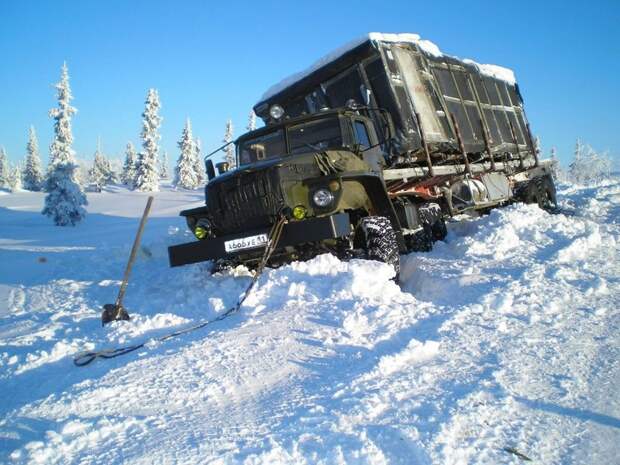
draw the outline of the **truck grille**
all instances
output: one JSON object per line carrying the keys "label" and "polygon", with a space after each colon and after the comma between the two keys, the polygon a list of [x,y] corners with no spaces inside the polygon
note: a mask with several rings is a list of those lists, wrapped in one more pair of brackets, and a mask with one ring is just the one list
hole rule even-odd
{"label": "truck grille", "polygon": [[228,179],[213,182],[207,186],[207,203],[217,233],[222,234],[236,233],[245,230],[262,228],[273,224],[284,204],[277,168],[271,168],[264,171],[245,173],[237,173]]}

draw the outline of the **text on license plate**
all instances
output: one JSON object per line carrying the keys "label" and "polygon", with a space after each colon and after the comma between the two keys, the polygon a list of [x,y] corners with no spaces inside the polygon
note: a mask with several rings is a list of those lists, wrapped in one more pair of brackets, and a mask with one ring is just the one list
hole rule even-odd
{"label": "text on license plate", "polygon": [[258,234],[260,235],[251,236],[232,240],[224,242],[225,250],[228,253],[246,249],[255,248],[267,245],[268,239],[268,234]]}

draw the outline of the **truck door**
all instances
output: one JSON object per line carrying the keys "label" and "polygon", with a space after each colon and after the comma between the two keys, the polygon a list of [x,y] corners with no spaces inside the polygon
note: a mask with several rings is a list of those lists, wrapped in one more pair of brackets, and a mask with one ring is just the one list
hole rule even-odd
{"label": "truck door", "polygon": [[377,137],[373,129],[372,125],[366,124],[366,122],[360,119],[354,118],[352,121],[353,129],[353,133],[360,148],[363,160],[370,166],[370,168],[373,172],[382,173],[382,168],[385,163],[384,162],[383,153],[380,146],[377,143]]}

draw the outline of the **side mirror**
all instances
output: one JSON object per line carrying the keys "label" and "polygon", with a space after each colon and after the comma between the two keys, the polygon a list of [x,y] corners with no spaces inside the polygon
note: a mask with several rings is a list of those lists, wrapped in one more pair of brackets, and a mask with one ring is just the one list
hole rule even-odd
{"label": "side mirror", "polygon": [[229,166],[228,162],[224,162],[226,161],[218,163],[215,165],[220,175],[225,173],[229,170]]}
{"label": "side mirror", "polygon": [[216,177],[216,175],[214,165],[211,159],[207,159],[206,161],[205,159],[205,165],[206,173],[208,181],[209,181]]}
{"label": "side mirror", "polygon": [[352,99],[347,100],[345,104],[345,107],[350,110],[356,110],[358,109],[358,105],[355,99],[352,98]]}

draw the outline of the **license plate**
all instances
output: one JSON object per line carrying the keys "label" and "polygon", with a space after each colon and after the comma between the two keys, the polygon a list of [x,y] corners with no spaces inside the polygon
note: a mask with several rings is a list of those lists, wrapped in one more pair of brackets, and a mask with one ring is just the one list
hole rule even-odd
{"label": "license plate", "polygon": [[232,240],[224,242],[225,250],[228,253],[235,252],[241,250],[261,247],[267,245],[268,241],[268,234],[258,234],[260,235],[251,236]]}

